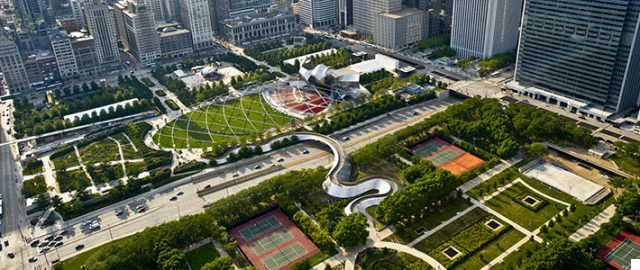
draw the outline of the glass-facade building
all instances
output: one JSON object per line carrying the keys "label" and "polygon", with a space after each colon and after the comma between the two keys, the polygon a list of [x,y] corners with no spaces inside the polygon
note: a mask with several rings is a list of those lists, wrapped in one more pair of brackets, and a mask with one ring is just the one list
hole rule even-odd
{"label": "glass-facade building", "polygon": [[637,106],[640,89],[640,48],[638,30],[638,19],[640,12],[640,0],[526,0],[522,21],[522,27],[514,81],[523,86],[542,90],[541,92],[550,93],[547,97],[559,99],[564,97],[584,103],[586,107],[613,113],[626,111]]}

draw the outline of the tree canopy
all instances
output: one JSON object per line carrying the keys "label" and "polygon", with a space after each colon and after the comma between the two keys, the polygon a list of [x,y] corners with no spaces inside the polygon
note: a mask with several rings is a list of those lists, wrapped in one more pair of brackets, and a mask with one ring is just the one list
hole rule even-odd
{"label": "tree canopy", "polygon": [[333,237],[340,246],[347,247],[354,246],[365,243],[369,233],[367,230],[367,226],[368,226],[366,217],[360,213],[354,213],[349,215],[343,219],[337,224],[333,233]]}

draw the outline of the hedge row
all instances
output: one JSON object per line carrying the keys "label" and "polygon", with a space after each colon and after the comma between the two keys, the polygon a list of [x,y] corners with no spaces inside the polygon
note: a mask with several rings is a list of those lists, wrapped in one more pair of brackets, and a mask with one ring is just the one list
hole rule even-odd
{"label": "hedge row", "polygon": [[[513,198],[513,200],[517,203],[534,212],[537,212],[548,204],[548,201],[538,196],[533,194],[533,193],[526,191]],[[523,199],[527,197],[527,196],[531,197],[539,201],[536,204],[532,205],[523,201]]]}

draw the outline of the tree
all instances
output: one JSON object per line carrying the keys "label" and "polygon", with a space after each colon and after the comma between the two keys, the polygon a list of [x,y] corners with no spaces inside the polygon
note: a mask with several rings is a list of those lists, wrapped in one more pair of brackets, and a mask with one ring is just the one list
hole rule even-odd
{"label": "tree", "polygon": [[346,247],[355,246],[359,244],[364,244],[369,233],[366,228],[367,226],[367,219],[363,214],[359,213],[354,213],[344,218],[341,222],[337,224],[333,233],[333,237],[340,246]]}
{"label": "tree", "polygon": [[304,259],[302,260],[297,262],[292,265],[289,269],[290,270],[307,270],[311,268],[311,265],[309,260],[308,259]]}
{"label": "tree", "polygon": [[543,144],[538,142],[533,142],[529,147],[528,152],[534,156],[538,158],[540,158],[545,156],[549,153],[548,152]]}
{"label": "tree", "polygon": [[210,262],[204,265],[201,269],[202,270],[232,270],[234,269],[232,265],[233,264],[233,260],[228,256],[223,256],[225,257],[220,257],[216,259],[212,262]]}
{"label": "tree", "polygon": [[616,213],[622,216],[637,216],[640,212],[640,195],[636,193],[626,192],[618,197],[614,203],[616,207]]}
{"label": "tree", "polygon": [[593,259],[592,255],[584,251],[578,243],[571,242],[566,239],[558,239],[552,241],[546,248],[540,249],[523,261],[519,269],[526,270],[542,270],[581,269],[585,270],[600,269],[606,269],[604,263],[600,260]]}

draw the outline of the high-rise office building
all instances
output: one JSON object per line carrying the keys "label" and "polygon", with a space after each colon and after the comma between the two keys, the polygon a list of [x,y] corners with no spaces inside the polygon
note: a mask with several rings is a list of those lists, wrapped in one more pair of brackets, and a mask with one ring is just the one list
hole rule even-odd
{"label": "high-rise office building", "polygon": [[507,86],[523,94],[557,104],[572,111],[603,120],[615,113],[624,112],[637,106],[640,89],[640,35],[639,30],[640,0],[614,1],[593,1],[583,0],[561,1],[527,0],[523,14],[522,27],[514,80]]}
{"label": "high-rise office building", "polygon": [[57,33],[52,33],[50,36],[51,45],[58,67],[58,69],[62,79],[72,78],[78,75],[79,73],[78,69],[73,52],[73,49],[71,45],[71,40],[66,30],[62,30]]}
{"label": "high-rise office building", "polygon": [[29,83],[26,71],[18,47],[15,42],[9,35],[0,30],[0,70],[4,75],[7,84],[6,85],[11,93],[23,92],[29,90]]}
{"label": "high-rise office building", "polygon": [[384,47],[399,50],[415,45],[421,40],[427,37],[429,22],[429,13],[423,10],[407,8],[403,8],[402,10],[390,13],[383,13],[377,14],[376,19],[374,39],[376,43]]}
{"label": "high-rise office building", "polygon": [[353,0],[338,0],[338,7],[339,11],[338,20],[341,27],[346,28],[349,26],[353,25]]}
{"label": "high-rise office building", "polygon": [[88,20],[88,27],[92,36],[93,36],[99,62],[103,70],[112,70],[117,69],[120,65],[120,57],[117,45],[115,24],[113,16],[106,3],[105,3],[100,0],[85,0],[85,10]]}
{"label": "high-rise office building", "polygon": [[335,5],[335,0],[299,0],[300,16],[300,22],[305,25],[310,26],[314,28],[319,28],[332,26],[337,23]]}
{"label": "high-rise office building", "polygon": [[180,18],[183,26],[188,29],[191,33],[194,51],[203,51],[213,46],[213,37],[209,1],[205,0],[180,0]]}
{"label": "high-rise office building", "polygon": [[145,5],[148,10],[152,11],[153,19],[154,17],[154,22],[157,21],[164,21],[165,19],[165,13],[166,13],[164,5],[165,5],[163,0],[145,0],[143,1],[138,1],[136,2],[140,3],[144,2]]}
{"label": "high-rise office building", "polygon": [[411,8],[415,8],[429,12],[429,20],[427,32],[429,36],[436,36],[441,34],[441,20],[440,16],[442,8],[442,0],[405,0],[404,3],[407,7]]}
{"label": "high-rise office building", "polygon": [[114,6],[116,14],[116,18],[121,39],[124,46],[131,54],[135,58],[139,61],[146,64],[154,61],[160,58],[161,54],[158,36],[156,30],[153,11],[149,9],[147,5],[141,1],[137,3],[131,0],[117,2]]}
{"label": "high-rise office building", "polygon": [[402,9],[402,0],[353,0],[353,26],[360,32],[369,35],[374,35],[375,31],[376,15],[382,13],[393,13]]}
{"label": "high-rise office building", "polygon": [[459,58],[466,58],[470,57],[487,58],[495,54],[509,52],[516,49],[518,37],[518,29],[522,7],[522,1],[506,0],[454,0],[451,44],[451,48],[455,49]]}
{"label": "high-rise office building", "polygon": [[229,0],[210,0],[210,11],[211,21],[212,27],[214,34],[220,34],[221,30],[220,21],[221,21],[230,17],[230,4]]}
{"label": "high-rise office building", "polygon": [[79,0],[70,0],[70,5],[72,12],[73,17],[75,18],[76,24],[78,28],[87,28],[87,24],[86,24],[84,15],[83,10],[81,4]]}

